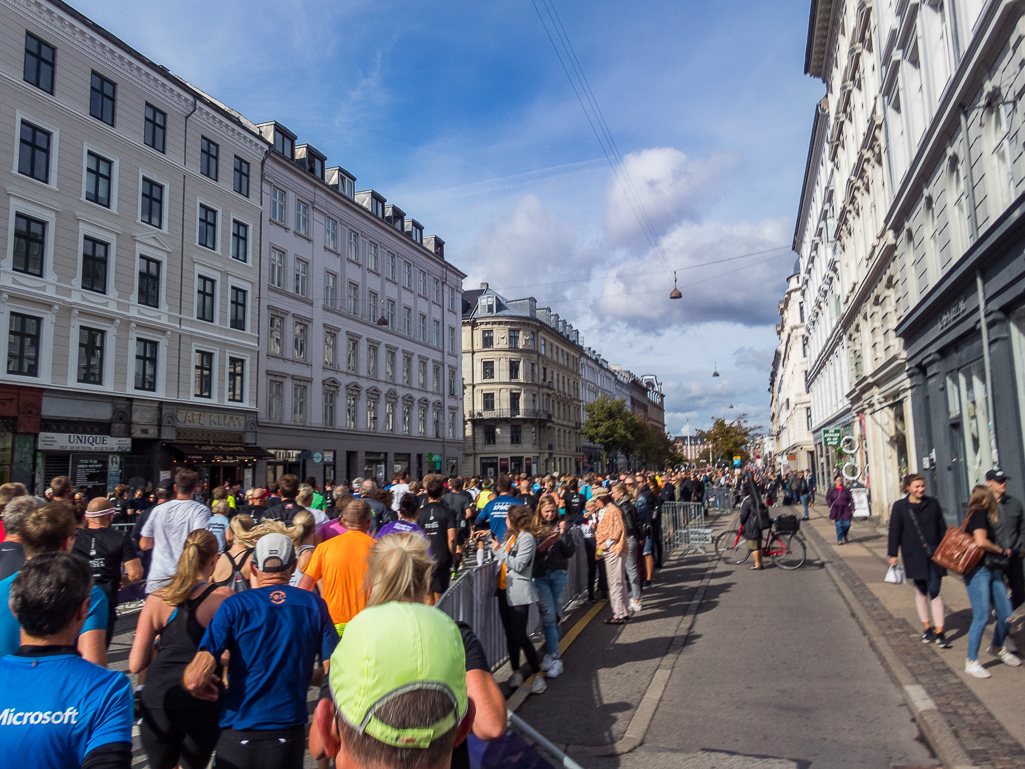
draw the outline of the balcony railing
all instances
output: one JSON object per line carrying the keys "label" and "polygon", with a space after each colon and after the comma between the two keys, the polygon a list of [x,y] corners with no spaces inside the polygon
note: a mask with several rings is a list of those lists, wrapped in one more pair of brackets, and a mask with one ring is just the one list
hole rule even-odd
{"label": "balcony railing", "polygon": [[552,413],[547,411],[538,409],[506,409],[502,410],[480,410],[472,411],[468,414],[468,418],[472,420],[520,419],[546,421],[552,421]]}

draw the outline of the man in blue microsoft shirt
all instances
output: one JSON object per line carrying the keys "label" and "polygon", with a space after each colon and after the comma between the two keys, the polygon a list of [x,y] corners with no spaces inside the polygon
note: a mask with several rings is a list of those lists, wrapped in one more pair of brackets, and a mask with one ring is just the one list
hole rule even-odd
{"label": "man in blue microsoft shirt", "polygon": [[[75,538],[75,519],[70,505],[62,500],[45,504],[25,516],[21,526],[20,535],[27,563],[44,552],[71,552]],[[107,666],[106,635],[109,616],[107,596],[100,587],[92,584],[88,614],[77,638],[77,649],[85,659],[103,667]],[[20,624],[7,605],[16,573],[0,582],[0,656],[14,653],[20,645],[19,636]]]}
{"label": "man in blue microsoft shirt", "polygon": [[476,520],[476,526],[488,525],[496,539],[502,542],[507,531],[507,525],[506,521],[509,509],[513,506],[524,504],[521,499],[513,495],[511,477],[506,474],[500,474],[496,484],[498,496],[488,502]]}
{"label": "man in blue microsoft shirt", "polygon": [[228,681],[220,723],[222,730],[215,752],[217,765],[235,769],[271,767],[278,769],[302,769],[305,755],[306,696],[311,680],[315,656],[319,653],[326,669],[338,638],[326,604],[319,594],[288,585],[297,561],[292,541],[281,533],[269,533],[258,540],[251,567],[258,587],[236,594],[222,603],[207,628],[194,660],[185,671],[183,682],[187,690],[200,699],[218,699],[216,667],[223,652],[229,651]]}
{"label": "man in blue microsoft shirt", "polygon": [[87,561],[67,552],[54,552],[35,555],[14,578],[9,600],[21,628],[19,649],[0,660],[0,745],[9,762],[0,759],[0,764],[30,767],[80,767],[84,769],[130,769],[132,758],[133,693],[130,679],[122,673],[106,670],[83,659],[74,647],[89,613],[92,578]]}

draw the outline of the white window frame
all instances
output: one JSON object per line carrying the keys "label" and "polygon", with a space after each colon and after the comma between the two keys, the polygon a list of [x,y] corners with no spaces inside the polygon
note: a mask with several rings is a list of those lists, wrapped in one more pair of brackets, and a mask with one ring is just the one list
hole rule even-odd
{"label": "white window frame", "polygon": [[[241,280],[235,276],[229,274],[229,290],[227,296],[227,308],[228,330],[243,333],[252,333],[253,305],[253,299],[255,295],[252,283],[248,281]],[[242,331],[230,328],[231,308],[231,288],[237,288],[247,292],[246,303],[246,312],[245,327]]]}
{"label": "white window frame", "polygon": [[[269,216],[270,221],[283,227],[288,228],[287,221],[287,192],[284,190],[272,185],[271,194],[271,202]],[[280,218],[275,217],[275,213],[279,204],[281,216]],[[275,193],[281,193],[281,198],[280,203],[275,197]]]}
{"label": "white window frame", "polygon": [[[58,191],[56,180],[58,176],[59,142],[59,130],[52,124],[25,114],[20,110],[16,110],[15,115],[12,171],[17,179],[48,187],[53,190]],[[49,173],[47,182],[43,182],[37,179],[20,174],[18,170],[20,153],[21,134],[22,122],[27,122],[51,133]],[[83,198],[84,196],[84,180],[83,182]]]}
{"label": "white window frame", "polygon": [[[169,208],[170,184],[158,175],[150,172],[146,169],[140,168],[138,171],[138,196],[136,212],[136,223],[146,227],[155,232],[160,232],[165,234],[169,234],[168,224],[169,220],[168,212]],[[164,190],[164,196],[162,218],[162,225],[159,229],[151,224],[145,222],[141,219],[142,203],[142,186],[144,178],[163,186]]]}
{"label": "white window frame", "polygon": [[338,224],[336,220],[327,216],[325,219],[325,248],[337,253],[338,249],[337,236]]}
{"label": "white window frame", "polygon": [[[115,278],[117,274],[117,231],[102,226],[97,222],[87,221],[80,218],[76,258],[75,276],[72,280],[72,287],[78,291],[77,298],[91,304],[109,305],[109,303],[120,298],[117,292]],[[109,243],[107,266],[107,285],[105,294],[99,294],[82,288],[82,271],[84,240],[86,236]]]}
{"label": "white window frame", "polygon": [[246,258],[244,262],[231,256],[232,245],[234,237],[233,226],[229,228],[229,239],[228,256],[232,259],[233,263],[251,265],[252,263],[253,248],[254,226],[252,222],[236,215],[232,215],[230,218],[232,225],[236,222],[247,226],[248,232],[246,246]]}
{"label": "white window frame", "polygon": [[[166,366],[169,343],[169,335],[163,331],[141,327],[131,324],[129,328],[128,343],[128,368],[126,386],[126,391],[136,394],[141,398],[164,398],[166,393],[167,373]],[[158,343],[157,354],[156,389],[152,391],[135,389],[136,342],[140,338]]]}
{"label": "white window frame", "polygon": [[397,259],[396,254],[392,252],[387,252],[386,259],[387,257],[387,279],[397,283],[398,272],[396,263]]}
{"label": "white window frame", "polygon": [[360,264],[359,253],[360,236],[358,232],[350,229],[348,232],[348,236],[346,258],[356,264]]}
{"label": "white window frame", "polygon": [[368,259],[367,262],[367,269],[378,274],[380,273],[380,267],[379,248],[378,244],[367,240]]}
{"label": "white window frame", "polygon": [[[189,395],[189,400],[198,403],[222,403],[219,379],[221,355],[215,344],[192,343],[188,367],[189,377],[188,381]],[[213,358],[211,373],[211,397],[207,398],[196,396],[194,382],[196,352],[212,352]]]}
{"label": "white window frame", "polygon": [[298,235],[308,238],[309,232],[309,205],[296,196],[295,215],[295,221],[294,232]]}
{"label": "white window frame", "polygon": [[324,304],[329,307],[333,308],[337,308],[337,299],[338,275],[331,271],[325,271],[325,284]]}
{"label": "white window frame", "polygon": [[[196,225],[194,233],[194,245],[198,248],[202,248],[206,252],[222,255],[223,247],[223,228],[224,220],[222,207],[214,204],[209,201],[197,197],[195,212],[195,219]],[[217,212],[217,225],[215,235],[216,249],[211,249],[206,246],[201,245],[199,239],[200,209],[202,205]]]}
{"label": "white window frame", "polygon": [[[293,321],[293,332],[291,336],[292,343],[289,357],[293,360],[307,362],[309,359],[311,336],[311,325],[306,319],[296,318]],[[301,327],[305,329],[303,337],[303,356],[296,355],[296,343],[299,337],[298,330]]]}
{"label": "white window frame", "polygon": [[[283,289],[283,278],[286,271],[287,259],[287,252],[283,249],[271,245],[270,252],[270,256],[268,261],[269,267],[268,284],[276,288]],[[274,260],[274,254],[280,254],[281,258],[279,280],[275,283],[274,276],[275,265]]]}
{"label": "white window frame", "polygon": [[[299,257],[294,258],[293,273],[293,291],[297,296],[308,297],[309,289],[309,279],[310,261]],[[301,291],[295,289],[302,287]]]}
{"label": "white window frame", "polygon": [[[24,375],[7,373],[6,362],[2,371],[7,380],[33,386],[51,383],[53,371],[53,354],[48,354],[53,348],[55,334],[57,306],[53,305],[44,310],[41,306],[20,303],[19,298],[13,295],[9,300],[0,305],[0,320],[3,324],[3,332],[6,339],[10,333],[10,313],[33,316],[40,318],[40,331],[37,368],[38,376],[33,377]],[[77,377],[74,373],[77,369],[77,332],[74,337],[75,343],[75,365],[69,368],[69,375],[74,376],[71,381],[77,383]]]}
{"label": "white window frame", "polygon": [[[237,407],[248,406],[250,402],[251,394],[250,379],[252,375],[251,364],[251,360],[249,354],[240,352],[233,350],[228,350],[224,357],[224,368],[223,403],[230,404]],[[228,367],[231,358],[242,359],[245,364],[245,373],[243,379],[243,397],[241,401],[233,401],[229,400],[228,395],[229,379],[228,374]]]}
{"label": "white window frame", "polygon": [[[119,159],[115,154],[93,144],[83,143],[82,166],[82,178],[80,194],[80,202],[114,214],[118,214],[118,197]],[[111,204],[109,208],[88,200],[86,196],[87,182],[87,168],[88,156],[90,152],[110,161],[112,166],[110,194]],[[141,182],[140,184],[140,210],[141,208]],[[18,147],[20,151],[20,132]],[[165,193],[167,188],[165,184]]]}
{"label": "white window frame", "polygon": [[[57,274],[54,265],[54,236],[58,209],[42,205],[19,195],[14,190],[9,190],[8,242],[6,250],[0,262],[0,279],[4,284],[15,285],[30,285],[34,288],[53,294],[56,290]],[[44,252],[44,263],[43,276],[39,277],[23,273],[14,273],[13,268],[15,229],[15,218],[18,213],[43,222],[47,225],[47,234]],[[80,252],[77,258],[81,259]]]}

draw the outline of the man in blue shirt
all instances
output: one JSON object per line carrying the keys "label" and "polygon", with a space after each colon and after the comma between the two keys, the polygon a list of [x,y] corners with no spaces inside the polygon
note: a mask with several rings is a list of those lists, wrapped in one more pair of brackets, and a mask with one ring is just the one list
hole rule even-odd
{"label": "man in blue shirt", "polygon": [[238,768],[271,766],[282,769],[302,769],[305,751],[306,699],[316,655],[320,653],[325,669],[338,640],[326,603],[317,594],[288,585],[297,561],[292,541],[284,534],[273,533],[262,536],[255,547],[252,569],[258,587],[236,594],[223,602],[207,628],[197,654],[185,672],[183,684],[198,699],[217,700],[217,662],[225,651],[229,651],[228,681],[220,724],[223,730],[216,747],[217,764]]}
{"label": "man in blue shirt", "polygon": [[74,647],[89,613],[92,578],[87,561],[67,552],[54,552],[35,555],[14,578],[9,600],[21,629],[18,651],[0,659],[0,744],[9,760],[25,767],[81,767],[85,769],[130,769],[132,758],[133,695],[130,679],[123,674],[103,669],[83,659]]}
{"label": "man in blue shirt", "polygon": [[[70,552],[74,544],[76,531],[74,515],[69,504],[61,500],[45,504],[25,516],[21,525],[20,534],[27,562],[40,554],[50,552]],[[109,611],[107,597],[101,588],[93,584],[91,588],[89,611],[77,640],[77,649],[85,659],[103,667],[107,665],[106,637]],[[14,653],[20,645],[19,636],[20,624],[9,608],[8,602],[17,573],[0,582],[0,656]]]}
{"label": "man in blue shirt", "polygon": [[497,540],[502,541],[507,531],[507,525],[506,521],[509,509],[513,506],[524,504],[521,499],[513,495],[511,477],[506,474],[500,474],[497,480],[497,490],[498,496],[488,502],[476,520],[476,526],[488,525]]}

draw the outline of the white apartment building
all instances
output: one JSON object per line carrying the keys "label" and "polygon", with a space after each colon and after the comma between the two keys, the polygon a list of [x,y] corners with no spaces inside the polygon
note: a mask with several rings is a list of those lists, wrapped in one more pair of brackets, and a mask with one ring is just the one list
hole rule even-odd
{"label": "white apartment building", "polygon": [[323,481],[361,476],[385,481],[404,469],[416,480],[431,472],[458,473],[462,463],[461,301],[463,273],[445,260],[443,239],[423,234],[423,226],[375,190],[356,191],[356,177],[339,166],[327,167],[327,157],[277,122],[255,126],[272,146],[263,170],[263,237],[260,300],[263,334],[260,353],[259,440],[273,456],[267,463],[267,481],[289,472]]}
{"label": "white apartment building", "polygon": [[812,412],[805,382],[808,360],[808,342],[805,332],[805,310],[801,295],[800,259],[788,281],[788,289],[779,305],[780,319],[776,329],[780,341],[774,359],[770,379],[772,431],[777,449],[776,460],[778,467],[787,467],[794,472],[814,468],[814,451],[811,437],[812,423]]}
{"label": "white apartment building", "polygon": [[169,477],[175,465],[197,465],[211,483],[252,481],[255,460],[264,454],[256,445],[257,263],[261,224],[259,170],[267,143],[228,111],[62,2],[43,0],[0,0],[0,76],[2,80],[0,155],[7,158],[6,204],[0,218],[0,322],[8,331],[8,356],[0,387],[0,481],[18,480],[38,490],[54,476],[65,475],[90,495],[105,494],[123,480],[139,487]]}

